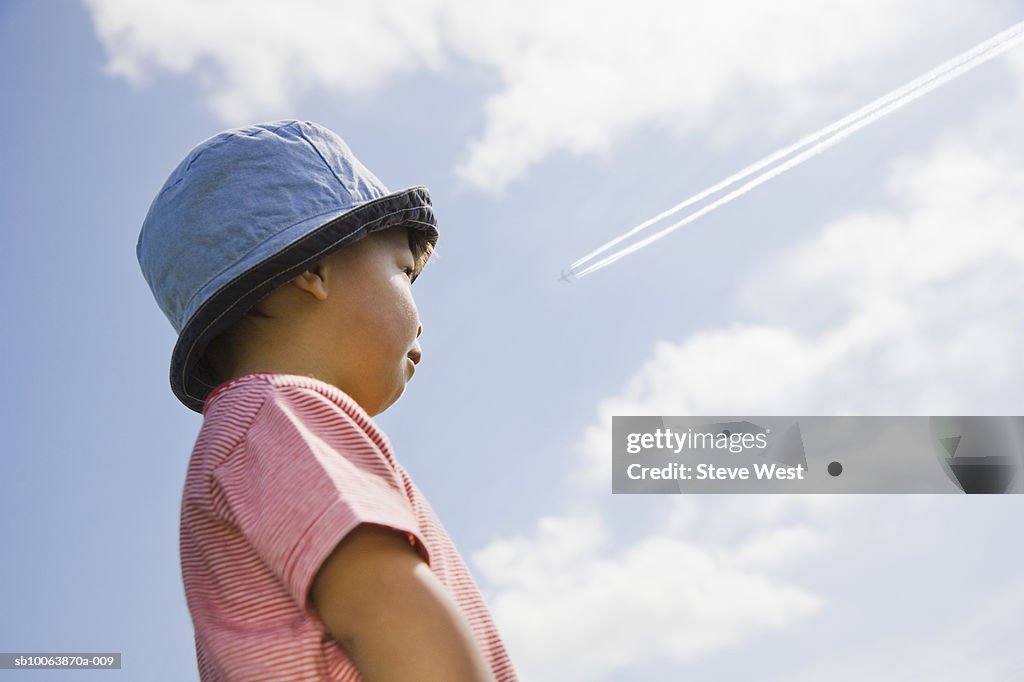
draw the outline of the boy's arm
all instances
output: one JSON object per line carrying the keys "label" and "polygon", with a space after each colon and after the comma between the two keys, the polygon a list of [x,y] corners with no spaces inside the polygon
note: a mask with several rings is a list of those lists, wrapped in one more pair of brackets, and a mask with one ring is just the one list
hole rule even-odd
{"label": "boy's arm", "polygon": [[494,680],[459,609],[452,598],[403,533],[380,525],[362,523],[347,534],[320,568],[311,587],[311,598],[327,629],[349,654],[366,681],[413,681],[490,682]]}

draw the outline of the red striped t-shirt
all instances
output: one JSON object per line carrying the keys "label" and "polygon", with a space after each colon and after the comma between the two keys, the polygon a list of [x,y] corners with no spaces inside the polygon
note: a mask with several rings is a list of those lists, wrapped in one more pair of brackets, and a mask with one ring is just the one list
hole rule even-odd
{"label": "red striped t-shirt", "polygon": [[460,608],[487,662],[499,682],[518,679],[485,602],[464,561],[426,499],[394,457],[389,440],[357,403],[337,387],[310,377],[263,372],[245,375],[218,386],[205,401],[203,422],[189,464],[181,507],[180,545],[184,588],[194,627],[199,674],[203,681],[359,681],[363,679],[343,648],[336,643],[314,611],[308,592],[318,569],[344,536],[362,522],[378,523],[404,532]]}

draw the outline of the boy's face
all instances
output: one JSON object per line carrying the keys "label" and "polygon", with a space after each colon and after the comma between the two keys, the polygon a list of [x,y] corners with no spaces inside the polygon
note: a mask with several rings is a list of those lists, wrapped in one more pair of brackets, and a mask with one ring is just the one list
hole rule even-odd
{"label": "boy's face", "polygon": [[411,290],[411,275],[414,265],[414,256],[409,246],[407,228],[396,227],[374,233],[322,260],[321,283],[326,295],[320,303],[316,328],[320,338],[313,342],[317,347],[326,370],[336,385],[347,393],[372,416],[382,412],[399,399],[412,376],[421,353],[418,341],[422,328]]}

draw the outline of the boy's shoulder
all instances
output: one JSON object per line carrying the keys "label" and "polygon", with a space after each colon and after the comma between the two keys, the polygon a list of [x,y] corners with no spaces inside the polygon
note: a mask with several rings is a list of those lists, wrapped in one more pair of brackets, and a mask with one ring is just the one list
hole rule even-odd
{"label": "boy's shoulder", "polygon": [[269,372],[257,372],[238,377],[218,386],[206,401],[202,426],[197,436],[188,467],[186,496],[209,497],[211,479],[242,479],[311,468],[322,474],[325,461],[331,460],[333,469],[356,469],[377,477],[398,489],[402,489],[401,471],[388,438],[354,400],[337,387],[313,377]]}

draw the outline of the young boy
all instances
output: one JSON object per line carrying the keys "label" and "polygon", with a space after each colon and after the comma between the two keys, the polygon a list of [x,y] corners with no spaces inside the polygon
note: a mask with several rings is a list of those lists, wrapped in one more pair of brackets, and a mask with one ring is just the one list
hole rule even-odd
{"label": "young boy", "polygon": [[422,355],[418,340],[422,330],[410,288],[433,251],[438,235],[427,189],[420,186],[392,193],[358,161],[340,137],[313,122],[279,121],[226,131],[198,145],[172,173],[149,210],[137,242],[138,261],[155,298],[179,334],[171,359],[170,387],[181,402],[204,417],[188,468],[181,509],[180,546],[185,591],[194,626],[199,673],[202,680],[278,681],[335,680],[443,681],[516,680],[516,674],[477,585],[433,510],[395,457],[388,439],[371,419],[400,398]]}

